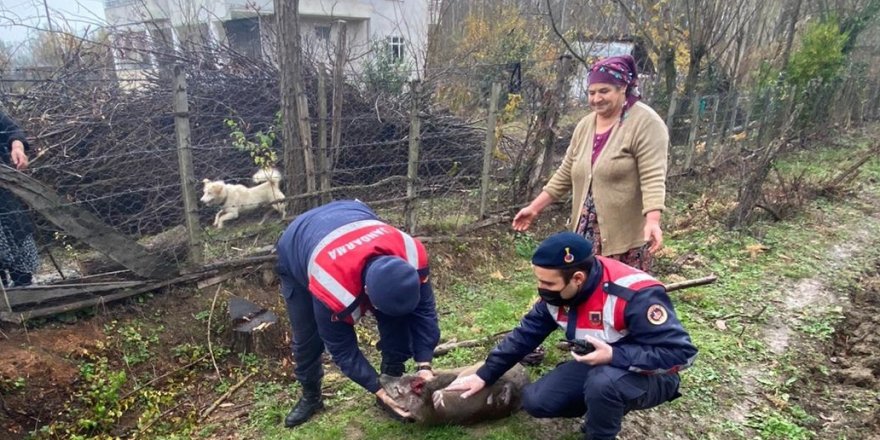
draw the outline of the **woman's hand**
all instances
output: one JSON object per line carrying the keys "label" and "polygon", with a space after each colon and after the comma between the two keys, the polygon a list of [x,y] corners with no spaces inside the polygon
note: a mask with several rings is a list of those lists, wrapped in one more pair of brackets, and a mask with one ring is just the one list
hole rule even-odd
{"label": "woman's hand", "polygon": [[663,240],[663,235],[660,223],[661,211],[655,210],[656,211],[651,211],[646,214],[646,220],[644,228],[644,240],[650,244],[648,251],[652,254],[656,253],[662,246]]}
{"label": "woman's hand", "polygon": [[522,232],[527,230],[530,226],[533,220],[538,216],[538,212],[533,208],[529,205],[521,209],[516,215],[513,220],[512,225],[513,229],[518,232]]}
{"label": "woman's hand", "polygon": [[530,226],[533,221],[540,213],[540,212],[554,201],[553,197],[545,191],[542,191],[529,205],[519,211],[514,218],[512,224],[513,229],[518,232],[526,231]]}
{"label": "woman's hand", "polygon": [[11,153],[10,155],[12,163],[16,169],[21,170],[26,169],[29,163],[28,157],[24,151],[24,146],[22,142],[18,140],[14,140],[11,145]]}

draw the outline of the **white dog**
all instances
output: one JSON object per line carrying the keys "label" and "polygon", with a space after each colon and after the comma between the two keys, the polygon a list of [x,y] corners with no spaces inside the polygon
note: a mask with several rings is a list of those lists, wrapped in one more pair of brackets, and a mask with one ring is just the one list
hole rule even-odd
{"label": "white dog", "polygon": [[[204,187],[203,195],[200,200],[207,205],[222,205],[222,209],[216,214],[213,225],[218,229],[222,229],[224,222],[238,217],[240,213],[251,211],[268,202],[283,200],[285,196],[280,189],[279,184],[282,177],[279,171],[273,168],[259,170],[253,177],[253,181],[259,185],[250,188],[239,184],[226,184],[223,180],[212,181],[208,179],[203,179]],[[281,202],[270,205],[284,218],[286,214],[285,204]],[[265,221],[268,216],[268,212],[261,222]]]}

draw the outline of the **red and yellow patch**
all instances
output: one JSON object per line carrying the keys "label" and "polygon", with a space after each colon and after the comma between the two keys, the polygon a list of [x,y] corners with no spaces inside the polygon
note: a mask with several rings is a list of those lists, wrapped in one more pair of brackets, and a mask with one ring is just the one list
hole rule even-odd
{"label": "red and yellow patch", "polygon": [[647,318],[650,323],[654,325],[660,325],[666,322],[668,318],[668,313],[664,306],[660,304],[653,304],[648,308],[647,313]]}

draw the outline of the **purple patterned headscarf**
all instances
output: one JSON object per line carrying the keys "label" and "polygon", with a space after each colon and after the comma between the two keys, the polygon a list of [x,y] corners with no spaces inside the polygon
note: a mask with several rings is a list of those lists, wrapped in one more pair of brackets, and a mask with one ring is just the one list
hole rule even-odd
{"label": "purple patterned headscarf", "polygon": [[590,69],[588,76],[588,85],[600,83],[612,84],[619,87],[626,87],[626,102],[623,107],[622,118],[625,117],[627,110],[633,106],[640,98],[640,92],[638,88],[638,76],[635,61],[633,57],[629,55],[622,55],[605,58],[595,63]]}

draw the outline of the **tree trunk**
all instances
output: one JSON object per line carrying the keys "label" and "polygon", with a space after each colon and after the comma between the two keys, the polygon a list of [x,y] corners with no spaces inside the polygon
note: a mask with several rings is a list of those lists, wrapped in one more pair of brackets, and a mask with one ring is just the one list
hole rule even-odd
{"label": "tree trunk", "polygon": [[786,71],[790,58],[791,51],[793,44],[796,29],[796,24],[799,18],[802,2],[802,0],[794,0],[795,2],[791,16],[788,25],[784,50],[782,56],[782,60],[781,71]]}
{"label": "tree trunk", "polygon": [[663,56],[660,61],[660,65],[662,66],[662,72],[665,82],[665,90],[667,98],[671,97],[676,91],[676,82],[677,70],[675,64],[675,49],[672,47],[667,47],[663,49]]}
{"label": "tree trunk", "polygon": [[[305,155],[305,146],[302,141],[301,126],[302,115],[297,100],[302,91],[302,59],[298,15],[299,0],[274,0],[274,5],[278,34],[277,40],[279,61],[282,128],[283,161],[285,172],[285,193],[290,196],[307,192],[307,175]],[[302,212],[308,205],[307,200],[292,200],[291,205],[292,212]]]}
{"label": "tree trunk", "polygon": [[556,127],[564,103],[567,80],[571,71],[571,59],[566,56],[558,59],[557,76],[554,89],[546,92],[542,101],[542,108],[539,114],[538,131],[536,135],[537,145],[531,175],[529,181],[529,197],[536,197],[543,182],[549,173],[552,160],[552,155],[556,137]]}

